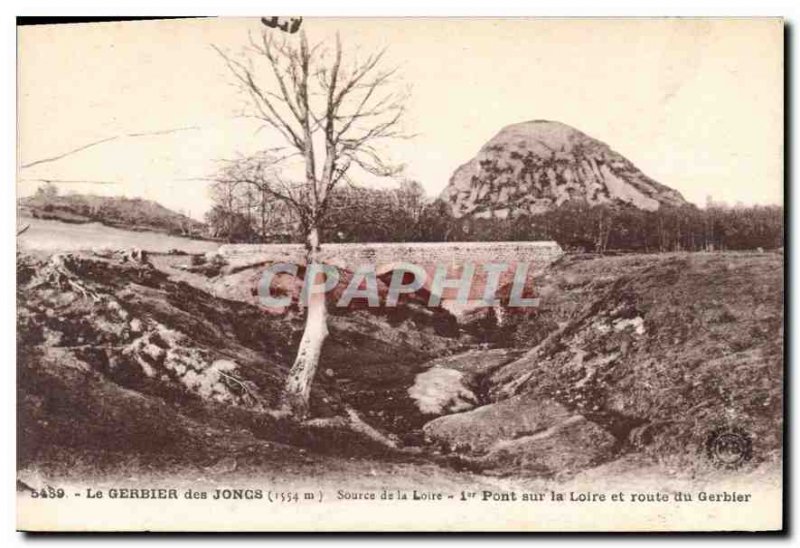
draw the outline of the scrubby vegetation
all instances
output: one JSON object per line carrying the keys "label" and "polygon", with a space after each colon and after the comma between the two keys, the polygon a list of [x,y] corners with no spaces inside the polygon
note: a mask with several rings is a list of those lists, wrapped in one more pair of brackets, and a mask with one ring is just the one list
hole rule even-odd
{"label": "scrubby vegetation", "polygon": [[556,401],[614,434],[623,448],[690,467],[696,466],[709,432],[717,425],[736,425],[752,435],[755,460],[779,460],[782,445],[783,297],[782,255],[776,254],[701,253],[601,258],[588,256],[569,257],[553,267],[541,284],[542,306],[537,310],[510,317],[504,328],[513,347],[530,347],[528,354],[491,374],[492,398],[498,401],[519,393]]}
{"label": "scrubby vegetation", "polygon": [[20,213],[36,218],[56,220],[71,223],[97,222],[108,226],[133,230],[146,230],[182,236],[202,237],[206,235],[205,224],[166,208],[155,202],[138,198],[134,198],[71,194],[59,195],[53,185],[44,185],[33,195],[19,199]]}
{"label": "scrubby vegetation", "polygon": [[[407,182],[394,189],[371,189],[360,187],[343,187],[333,194],[323,235],[325,242],[383,242],[516,241],[556,240],[564,249],[594,252],[619,251],[649,252],[776,249],[783,246],[783,206],[730,206],[712,203],[701,209],[694,206],[663,207],[653,212],[629,206],[590,205],[576,199],[546,212],[537,214],[522,214],[509,218],[455,217],[450,205],[440,200],[427,201],[419,184]],[[215,234],[228,241],[247,242],[301,241],[300,235],[293,231],[293,221],[284,209],[264,209],[263,201],[250,195],[225,194],[227,202],[219,201],[207,219]]]}
{"label": "scrubby vegetation", "polygon": [[311,400],[311,420],[286,422],[272,413],[303,323],[296,310],[279,316],[248,303],[250,296],[235,292],[255,271],[184,272],[177,282],[165,256],[153,259],[159,268],[120,252],[61,254],[48,259],[18,256],[18,387],[21,466],[108,466],[122,455],[166,473],[191,468],[270,470],[310,465],[316,474],[325,473],[337,458],[377,458],[414,467],[438,463],[485,474],[561,479],[623,458],[699,475],[712,469],[702,447],[712,429],[733,424],[753,437],[752,467],[780,463],[782,456],[783,281],[781,253],[691,253],[621,256],[571,255],[551,266],[537,284],[541,307],[503,315],[500,324],[484,322],[482,330],[494,330],[486,350],[468,327],[438,333],[424,312],[409,305],[397,319],[364,309],[334,315]]}
{"label": "scrubby vegetation", "polygon": [[350,425],[350,405],[382,427],[400,420],[402,406],[391,405],[392,396],[402,392],[420,366],[437,353],[456,348],[456,340],[434,334],[423,325],[428,318],[407,310],[401,325],[390,326],[386,318],[363,311],[331,319],[331,336],[310,403],[317,426],[283,422],[271,414],[302,330],[302,315],[293,313],[278,317],[249,304],[217,297],[184,282],[173,281],[165,272],[121,252],[55,254],[48,258],[18,255],[17,348],[20,468],[44,462],[61,450],[85,455],[87,459],[102,463],[121,453],[162,462],[183,458],[184,464],[204,463],[226,449],[221,437],[236,445],[249,437],[248,446],[262,446],[264,439],[292,446],[291,453],[313,449],[363,455],[387,450]]}

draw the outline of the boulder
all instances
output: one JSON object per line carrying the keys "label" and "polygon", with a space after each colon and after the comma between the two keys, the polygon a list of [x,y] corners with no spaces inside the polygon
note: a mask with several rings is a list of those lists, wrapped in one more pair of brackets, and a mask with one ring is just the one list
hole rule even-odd
{"label": "boulder", "polygon": [[543,475],[567,475],[605,461],[613,454],[616,444],[614,436],[582,416],[572,413],[564,406],[550,399],[536,397],[530,394],[522,394],[505,400],[477,408],[467,412],[440,417],[426,424],[423,428],[427,441],[447,450],[455,451],[475,459],[486,467],[509,469]]}

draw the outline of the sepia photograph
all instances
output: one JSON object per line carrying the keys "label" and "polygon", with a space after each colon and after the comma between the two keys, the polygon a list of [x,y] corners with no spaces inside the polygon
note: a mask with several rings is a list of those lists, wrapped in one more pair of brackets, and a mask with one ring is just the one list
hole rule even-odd
{"label": "sepia photograph", "polygon": [[18,18],[16,76],[16,526],[20,531],[671,532],[778,531],[784,530],[784,63],[785,23],[780,17],[701,18],[343,17],[267,16],[64,21]]}

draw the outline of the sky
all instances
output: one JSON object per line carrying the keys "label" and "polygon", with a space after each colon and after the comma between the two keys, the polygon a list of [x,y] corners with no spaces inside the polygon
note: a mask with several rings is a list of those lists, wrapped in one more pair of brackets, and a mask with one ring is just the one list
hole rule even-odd
{"label": "sky", "polygon": [[[386,65],[397,65],[404,84],[411,88],[403,127],[415,137],[387,145],[392,161],[406,165],[403,177],[418,180],[432,198],[442,192],[454,170],[475,155],[482,145],[508,124],[538,119],[558,120],[608,144],[654,179],[681,192],[686,199],[701,206],[708,197],[731,204],[783,204],[783,29],[780,19],[414,19],[304,19],[302,26],[311,42],[328,41],[339,32],[347,56],[362,56],[386,46]],[[278,145],[276,136],[237,116],[245,102],[212,44],[234,53],[245,45],[249,31],[258,33],[265,27],[256,19],[226,18],[21,27],[18,31],[18,195],[28,195],[45,179],[94,183],[61,183],[60,190],[148,198],[199,219],[211,206],[207,180],[224,160]],[[370,178],[365,184],[395,184]],[[96,142],[79,152],[63,154]]]}

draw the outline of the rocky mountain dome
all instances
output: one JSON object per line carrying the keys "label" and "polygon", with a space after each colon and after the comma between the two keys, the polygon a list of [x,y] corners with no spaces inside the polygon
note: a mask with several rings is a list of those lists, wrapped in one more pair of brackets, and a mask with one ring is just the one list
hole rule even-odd
{"label": "rocky mountain dome", "polygon": [[507,126],[481,148],[477,155],[455,171],[441,197],[451,204],[456,216],[470,215],[480,218],[505,218],[511,215],[542,213],[571,200],[583,200],[591,204],[627,205],[646,210],[657,210],[661,205],[680,206],[687,203],[680,193],[649,178],[628,160],[605,144],[567,125],[554,121],[536,120]]}

